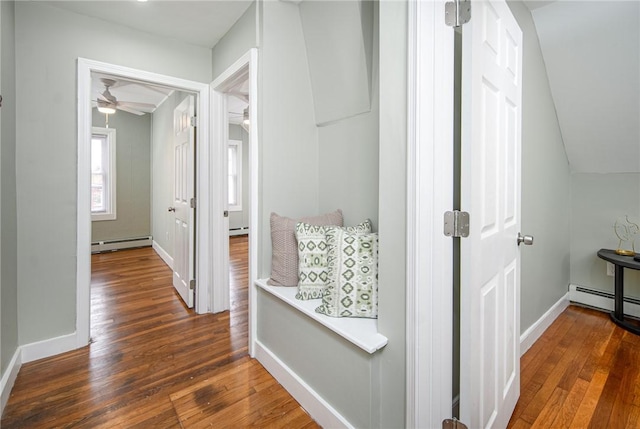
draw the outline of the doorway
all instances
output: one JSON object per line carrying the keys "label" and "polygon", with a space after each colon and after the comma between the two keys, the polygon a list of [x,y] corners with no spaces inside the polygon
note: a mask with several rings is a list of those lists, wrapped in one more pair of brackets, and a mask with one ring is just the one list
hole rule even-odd
{"label": "doorway", "polygon": [[146,82],[159,86],[168,87],[182,91],[197,94],[196,108],[201,118],[195,130],[196,139],[199,143],[196,149],[195,180],[194,194],[199,196],[199,203],[194,210],[196,216],[195,257],[197,269],[194,273],[194,289],[196,293],[195,309],[198,314],[212,311],[211,295],[212,271],[220,272],[219,266],[210,263],[212,234],[221,234],[210,226],[210,212],[219,206],[220,195],[211,189],[211,181],[223,179],[215,176],[217,169],[211,176],[210,141],[211,143],[209,107],[210,93],[208,84],[191,81],[145,71],[79,58],[78,63],[78,133],[77,250],[77,293],[76,346],[81,347],[89,343],[90,323],[90,288],[91,270],[90,257],[91,235],[90,189],[91,155],[90,147],[86,142],[90,141],[92,130],[92,106],[91,73],[98,73],[113,76],[131,81]]}
{"label": "doorway", "polygon": [[[177,89],[100,73],[92,73],[92,104],[96,107],[92,112],[91,161],[91,184],[92,254],[150,246],[173,272],[173,287],[186,307],[193,308],[193,292],[189,280],[194,278],[193,245],[193,211],[189,207],[189,195],[193,195],[195,177],[193,173],[194,147],[194,129],[191,119],[198,115],[194,110],[195,94]],[[110,258],[103,258],[101,271],[108,268]],[[92,263],[92,275],[96,274]]]}
{"label": "doorway", "polygon": [[[254,283],[257,278],[258,258],[258,184],[259,170],[258,155],[259,151],[258,132],[259,122],[258,113],[257,68],[257,49],[252,48],[222,73],[211,85],[212,125],[214,132],[212,136],[212,147],[216,148],[219,159],[226,161],[221,166],[221,170],[225,172],[222,190],[225,196],[224,212],[226,216],[222,218],[221,227],[229,234],[229,173],[228,159],[229,123],[233,114],[238,114],[237,107],[230,114],[230,98],[234,97],[244,101],[243,118],[242,124],[246,126],[248,141],[246,182],[248,194],[247,200],[248,210],[248,274],[249,354],[254,357],[254,341],[256,337],[256,291]],[[213,258],[223,261],[225,279],[213,284],[213,312],[228,310],[230,306],[229,273],[229,240],[224,240],[224,248],[214,249]],[[244,124],[245,111],[249,124]]]}

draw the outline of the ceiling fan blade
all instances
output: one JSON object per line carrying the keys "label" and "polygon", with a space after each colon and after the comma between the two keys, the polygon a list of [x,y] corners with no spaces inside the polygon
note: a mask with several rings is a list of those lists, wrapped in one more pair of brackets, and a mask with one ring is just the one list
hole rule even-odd
{"label": "ceiling fan blade", "polygon": [[120,101],[119,99],[118,104],[120,105],[124,105],[129,107],[138,108],[154,109],[157,107],[153,104],[147,103],[134,102],[126,101]]}
{"label": "ceiling fan blade", "polygon": [[119,102],[116,108],[123,111],[137,115],[141,116],[145,114],[146,113],[141,111],[121,105]]}
{"label": "ceiling fan blade", "polygon": [[107,99],[102,93],[98,92],[97,94],[97,98],[107,102],[111,101]]}

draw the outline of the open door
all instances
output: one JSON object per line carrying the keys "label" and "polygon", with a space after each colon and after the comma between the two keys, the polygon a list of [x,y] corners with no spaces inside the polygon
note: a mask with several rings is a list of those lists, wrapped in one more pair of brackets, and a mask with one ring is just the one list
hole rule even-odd
{"label": "open door", "polygon": [[521,153],[522,32],[505,1],[472,1],[472,19],[462,27],[462,124],[461,209],[470,213],[469,237],[461,239],[461,321],[460,420],[471,428],[505,428],[518,400],[520,389],[520,257],[517,240],[520,229]]}
{"label": "open door", "polygon": [[194,245],[195,241],[194,232],[195,221],[194,178],[194,146],[195,132],[192,120],[195,116],[194,96],[188,95],[174,111],[174,191],[173,206],[168,208],[174,215],[174,250],[173,285],[187,306],[193,309],[195,284],[194,277]]}

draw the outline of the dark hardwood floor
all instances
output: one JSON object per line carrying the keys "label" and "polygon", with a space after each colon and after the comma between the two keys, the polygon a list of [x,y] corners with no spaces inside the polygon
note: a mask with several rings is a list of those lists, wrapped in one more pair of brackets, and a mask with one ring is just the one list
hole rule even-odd
{"label": "dark hardwood floor", "polygon": [[513,428],[560,428],[591,429],[640,428],[640,337],[626,331],[613,324],[606,313],[570,305],[556,320],[542,336],[521,359],[521,395],[508,427]]}
{"label": "dark hardwood floor", "polygon": [[247,238],[241,236],[230,239],[231,311],[213,315],[198,315],[185,307],[172,288],[172,273],[151,248],[92,255],[91,335],[93,343],[81,349],[22,365],[0,424],[1,428],[165,428],[234,427],[311,428],[318,427],[300,406],[261,365],[247,355],[248,314],[247,309]]}

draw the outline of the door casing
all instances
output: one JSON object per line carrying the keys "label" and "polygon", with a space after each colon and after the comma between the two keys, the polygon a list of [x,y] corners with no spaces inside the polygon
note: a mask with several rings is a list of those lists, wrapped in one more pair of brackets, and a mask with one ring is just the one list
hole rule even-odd
{"label": "door casing", "polygon": [[222,271],[224,267],[218,266],[219,262],[210,259],[212,240],[222,232],[210,223],[211,213],[216,201],[222,201],[223,197],[211,183],[222,180],[221,172],[211,169],[210,94],[209,84],[187,80],[137,69],[81,58],[77,61],[78,95],[77,109],[78,119],[77,149],[78,153],[77,188],[77,232],[76,305],[76,347],[82,347],[88,344],[90,339],[90,293],[91,271],[90,248],[91,236],[90,197],[90,147],[86,144],[91,134],[92,113],[91,98],[91,73],[95,72],[172,87],[179,90],[198,94],[196,108],[199,119],[196,134],[196,182],[195,186],[198,202],[196,210],[196,297],[195,308],[197,313],[210,312],[213,307],[212,296],[213,273]]}

